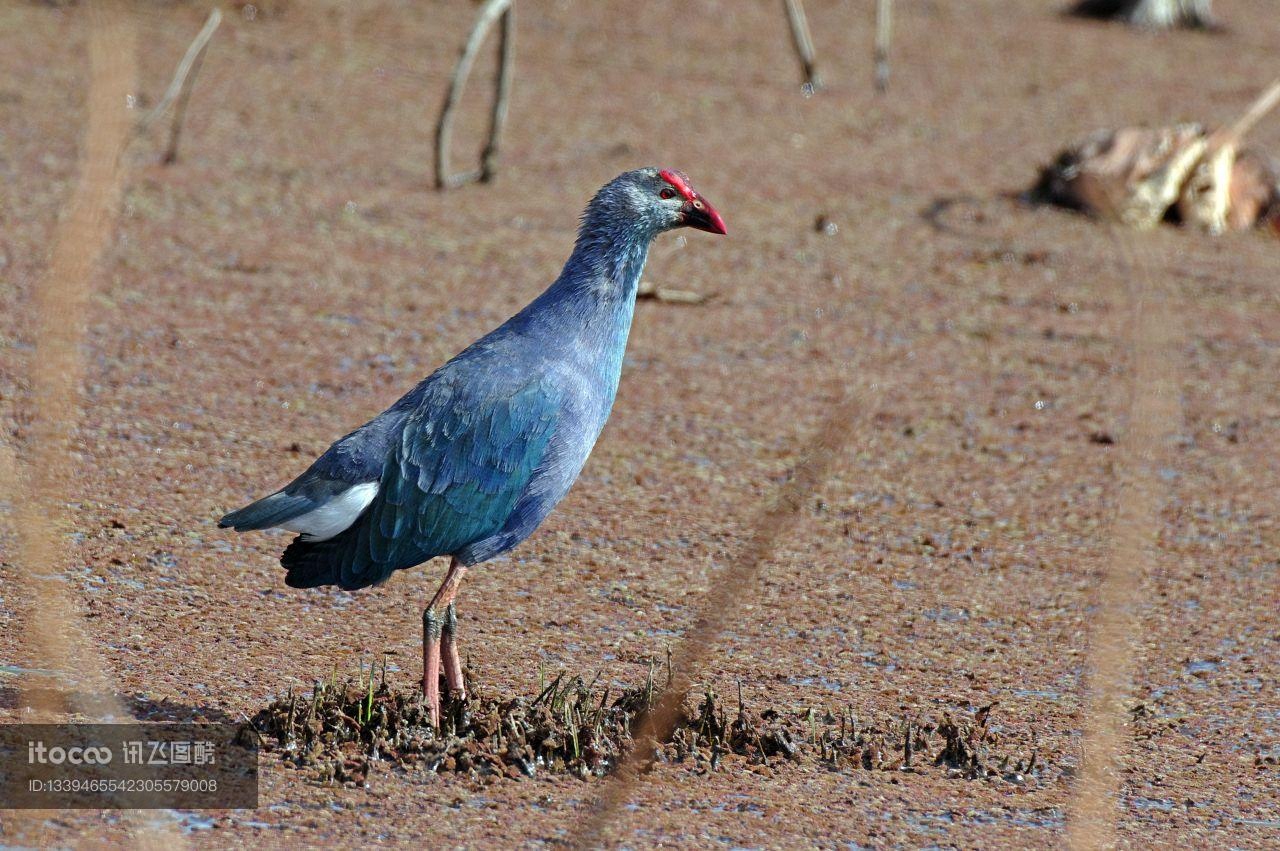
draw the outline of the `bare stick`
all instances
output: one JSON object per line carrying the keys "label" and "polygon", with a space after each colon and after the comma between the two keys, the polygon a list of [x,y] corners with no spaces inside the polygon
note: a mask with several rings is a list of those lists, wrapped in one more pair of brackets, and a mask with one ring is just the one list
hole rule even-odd
{"label": "bare stick", "polygon": [[495,174],[501,139],[507,118],[509,97],[514,70],[515,8],[513,2],[503,15],[499,46],[499,66],[488,140],[482,154],[481,163],[481,181],[488,182]]}
{"label": "bare stick", "polygon": [[[513,0],[488,0],[481,10],[468,38],[454,72],[436,129],[436,187],[441,190],[458,187],[474,181],[491,179],[494,173],[502,129],[505,123],[512,70],[514,31]],[[489,31],[500,15],[505,17],[500,48],[500,65],[495,81],[495,97],[488,140],[479,169],[455,174],[449,172],[449,159],[453,114],[459,102],[478,53]]]}
{"label": "bare stick", "polygon": [[[169,142],[160,162],[166,165],[174,164],[177,158],[177,150],[188,104],[197,74],[202,63],[205,54],[204,45],[197,51],[191,66],[190,74],[186,77],[176,104],[170,130]],[[215,8],[214,13],[219,13]]]}
{"label": "bare stick", "polygon": [[816,57],[808,24],[801,0],[784,0],[794,48],[800,61],[806,84],[811,90],[819,90],[824,86],[816,67]]}
{"label": "bare stick", "polygon": [[[220,10],[215,7],[210,13],[204,25],[189,46],[184,56],[177,67],[172,81],[159,102],[137,125],[135,132],[140,135],[181,96],[175,121],[180,122],[190,90],[208,44],[220,24],[222,17]],[[171,147],[176,147],[176,140],[171,142]]]}
{"label": "bare stick", "polygon": [[1243,116],[1227,129],[1214,134],[1210,142],[1212,146],[1238,145],[1246,134],[1269,112],[1280,103],[1280,80],[1277,80],[1252,104]]}
{"label": "bare stick", "polygon": [[892,33],[892,0],[877,0],[876,13],[876,29],[874,54],[875,72],[875,87],[878,92],[883,93],[887,91],[890,77],[889,53]]}

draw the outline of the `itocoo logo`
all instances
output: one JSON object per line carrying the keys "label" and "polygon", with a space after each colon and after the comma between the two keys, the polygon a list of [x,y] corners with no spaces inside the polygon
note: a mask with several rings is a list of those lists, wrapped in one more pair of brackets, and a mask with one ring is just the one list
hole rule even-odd
{"label": "itocoo logo", "polygon": [[66,748],[59,746],[47,747],[43,741],[32,742],[28,741],[29,765],[34,763],[61,765],[65,763],[78,765],[87,764],[105,765],[111,763],[113,756],[110,747],[74,747]]}

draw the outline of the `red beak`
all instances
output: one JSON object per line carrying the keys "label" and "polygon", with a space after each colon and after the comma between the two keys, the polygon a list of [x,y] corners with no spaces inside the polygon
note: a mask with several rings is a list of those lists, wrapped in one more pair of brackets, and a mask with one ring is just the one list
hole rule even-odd
{"label": "red beak", "polygon": [[727,234],[725,224],[721,216],[709,202],[700,196],[695,196],[693,200],[686,202],[682,209],[684,216],[683,224],[688,227],[712,233],[723,235]]}

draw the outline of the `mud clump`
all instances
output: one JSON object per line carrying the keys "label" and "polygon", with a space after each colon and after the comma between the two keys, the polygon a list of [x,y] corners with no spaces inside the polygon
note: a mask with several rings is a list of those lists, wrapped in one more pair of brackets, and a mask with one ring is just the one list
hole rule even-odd
{"label": "mud clump", "polygon": [[252,721],[265,740],[264,750],[279,752],[285,761],[314,771],[317,780],[364,785],[373,761],[420,767],[436,772],[460,772],[482,777],[535,777],[539,772],[568,773],[582,778],[605,775],[631,745],[631,728],[637,716],[653,706],[653,686],[623,692],[610,704],[608,687],[599,695],[580,678],[557,677],[531,700],[523,696],[502,700],[481,696],[462,701],[444,700],[440,730],[433,729],[419,691],[397,692],[373,670],[355,680],[317,682],[309,696],[291,694],[268,705]]}
{"label": "mud clump", "polygon": [[[658,697],[652,674],[642,686],[626,689],[611,700],[612,690],[562,673],[530,699],[523,696],[502,700],[481,696],[443,705],[441,730],[433,730],[419,691],[400,692],[373,670],[352,681],[317,683],[309,696],[289,694],[260,711],[252,722],[263,738],[263,751],[279,753],[285,762],[310,771],[316,781],[365,786],[375,763],[461,774],[488,781],[565,773],[584,779],[606,775],[635,747],[635,732],[644,713],[654,708]],[[815,765],[836,771],[945,771],[948,777],[1022,782],[1040,770],[1033,737],[1030,748],[1009,752],[1004,739],[987,725],[992,706],[955,718],[948,712],[932,722],[898,719],[861,724],[852,711],[749,709],[740,694],[732,716],[714,691],[706,691],[700,700],[686,700],[670,738],[653,755],[659,761],[687,765],[696,773],[721,770],[730,758],[741,768],[769,777],[782,762]]]}
{"label": "mud clump", "polygon": [[725,753],[746,757],[748,766],[768,766],[771,759],[816,764],[838,772],[859,770],[913,772],[942,769],[949,778],[980,779],[1024,783],[1043,769],[1033,734],[1027,743],[1007,739],[988,725],[995,703],[978,709],[972,716],[964,717],[945,712],[934,720],[879,719],[863,724],[853,712],[813,709],[785,715],[772,708],[755,715],[739,700],[736,717],[730,722],[713,693],[708,691],[695,714],[682,718],[665,750],[669,758],[679,761],[689,758],[712,769],[718,768]]}

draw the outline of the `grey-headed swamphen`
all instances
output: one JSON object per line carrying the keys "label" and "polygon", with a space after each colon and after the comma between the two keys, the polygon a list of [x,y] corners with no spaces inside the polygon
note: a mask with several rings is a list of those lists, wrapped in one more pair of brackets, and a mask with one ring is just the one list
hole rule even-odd
{"label": "grey-headed swamphen", "polygon": [[438,724],[441,664],[449,692],[462,698],[465,686],[456,642],[455,596],[467,568],[508,551],[529,536],[567,492],[579,474],[610,413],[618,384],[640,278],[651,242],[661,232],[684,226],[724,235],[724,220],[679,172],[646,168],[624,173],[604,186],[585,209],[573,252],[556,281],[524,309],[441,367],[379,416],[335,443],[288,486],[222,518],[219,525],[241,531],[278,527],[300,533],[281,555],[288,586],[302,588],[332,585],[353,590],[384,582],[392,573],[446,554],[452,558],[445,579],[423,614],[424,692],[434,723]]}

